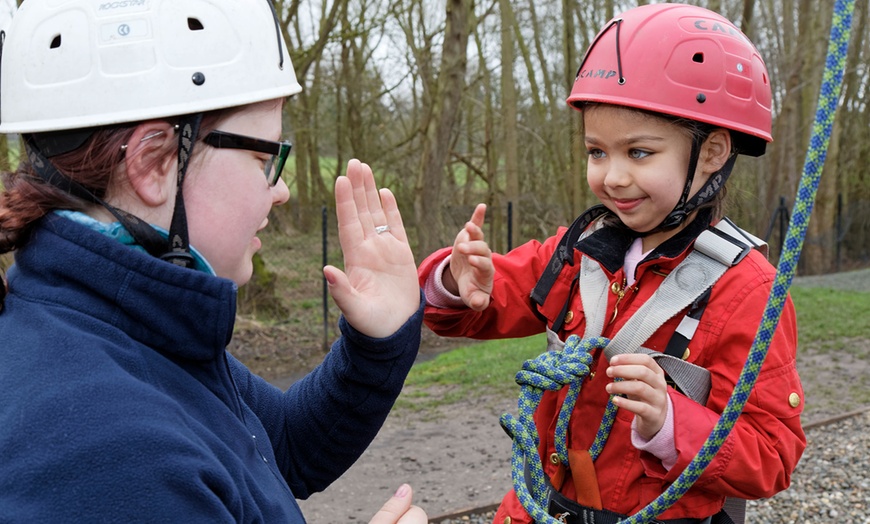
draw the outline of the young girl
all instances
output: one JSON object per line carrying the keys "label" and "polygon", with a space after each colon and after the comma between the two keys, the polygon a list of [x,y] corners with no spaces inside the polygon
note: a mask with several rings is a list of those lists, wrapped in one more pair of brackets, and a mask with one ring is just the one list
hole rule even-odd
{"label": "young girl", "polygon": [[[287,202],[290,192],[280,176],[291,146],[281,139],[283,99],[300,91],[274,9],[268,0],[109,2],[90,0],[28,0],[16,14],[3,46],[0,132],[21,134],[28,156],[14,173],[4,173],[0,198],[0,253],[15,251],[15,261],[0,297],[0,514],[5,522],[305,522],[295,499],[324,489],[354,463],[376,435],[400,391],[418,349],[422,311],[416,268],[393,194],[376,189],[370,168],[354,160],[336,184],[336,207],[346,270],[323,268],[333,297],[342,312],[341,337],[317,369],[284,392],[256,376],[225,350],[233,334],[237,289],[252,277],[252,260],[272,207]],[[371,522],[379,524],[424,524],[425,512],[411,505],[411,489],[404,484]]]}
{"label": "young girl", "polygon": [[[577,242],[569,242],[566,262],[556,274],[552,270],[565,229],[542,243],[532,241],[503,256],[490,253],[482,232],[485,207],[480,204],[451,247],[430,255],[417,270],[427,298],[424,322],[439,335],[488,339],[526,336],[551,330],[563,341],[570,335],[590,336],[592,318],[600,318],[600,335],[612,339],[697,246],[696,239],[722,218],[723,185],[738,153],[759,156],[770,139],[770,89],[764,64],[753,45],[728,20],[704,8],[661,3],[632,9],[605,25],[588,49],[567,102],[582,113],[588,154],[587,180],[602,205],[589,211],[590,222]],[[675,356],[709,371],[710,389],[705,401],[693,400],[679,391],[652,357],[642,352],[619,354],[608,361],[597,348],[571,417],[565,444],[577,461],[565,464],[557,452],[555,434],[557,415],[568,391],[546,392],[534,417],[540,439],[540,459],[556,494],[549,511],[569,522],[614,522],[645,507],[675,480],[704,444],[733,390],[755,336],[775,273],[763,254],[747,247],[747,253],[721,276],[705,298],[696,330]],[[796,330],[793,306],[788,302],[751,397],[727,441],[692,489],[658,518],[671,523],[730,522],[722,509],[727,496],[743,499],[769,497],[786,488],[806,442],[801,427],[802,391],[795,364]],[[655,352],[666,352],[689,308],[662,323],[641,346]],[[584,262],[606,274],[607,286],[600,302],[584,303],[581,293],[589,285],[588,276],[577,277]],[[593,463],[589,454],[610,396],[618,409],[608,441]],[[506,495],[495,517],[496,524],[531,522],[513,491]],[[549,292],[542,295],[536,287],[544,274],[551,278]]]}

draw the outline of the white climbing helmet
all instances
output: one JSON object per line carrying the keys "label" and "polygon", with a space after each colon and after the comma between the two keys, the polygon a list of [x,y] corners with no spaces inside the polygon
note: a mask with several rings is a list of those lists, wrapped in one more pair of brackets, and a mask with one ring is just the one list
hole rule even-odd
{"label": "white climbing helmet", "polygon": [[270,0],[26,0],[18,10],[7,33],[0,57],[0,133],[29,133],[75,129],[202,112],[290,96],[301,91]]}
{"label": "white climbing helmet", "polygon": [[7,31],[13,17],[17,9],[17,4],[15,0],[0,0],[0,30]]}

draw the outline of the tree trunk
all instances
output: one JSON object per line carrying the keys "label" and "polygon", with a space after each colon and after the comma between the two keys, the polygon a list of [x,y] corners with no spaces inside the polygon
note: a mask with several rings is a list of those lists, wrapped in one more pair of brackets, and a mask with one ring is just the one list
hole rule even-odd
{"label": "tree trunk", "polygon": [[505,196],[505,204],[512,204],[512,213],[513,227],[508,231],[507,246],[498,250],[503,252],[510,246],[515,245],[512,233],[518,229],[522,223],[520,209],[520,192],[517,153],[518,149],[517,126],[517,97],[513,71],[514,57],[513,38],[514,14],[509,0],[500,0],[501,26],[501,102],[503,133],[502,149],[505,156],[504,164],[506,177]]}
{"label": "tree trunk", "polygon": [[[834,0],[822,0],[814,2],[802,0],[800,17],[807,20],[803,25],[808,29],[801,32],[801,41],[806,43],[809,59],[805,62],[802,77],[809,80],[806,84],[802,110],[804,135],[802,139],[803,151],[802,159],[806,157],[819,98],[821,79],[821,72],[825,66],[825,59]],[[821,177],[813,213],[809,225],[802,258],[803,268],[799,270],[804,274],[818,274],[825,270],[825,260],[831,251],[830,233],[833,229],[835,205],[830,199],[835,198],[836,184],[830,177]]]}
{"label": "tree trunk", "polygon": [[754,41],[754,31],[752,25],[752,21],[755,4],[755,0],[744,0],[740,23],[740,30],[748,37],[750,41]]}
{"label": "tree trunk", "polygon": [[[584,209],[586,197],[585,164],[584,148],[581,140],[582,134],[582,119],[580,115],[574,115],[571,119],[570,136],[571,136],[569,169],[564,172],[567,178],[566,185],[571,196],[571,206],[570,215],[576,216]],[[570,93],[583,55],[578,55],[575,51],[574,11],[578,0],[563,0],[562,6],[564,23],[563,27],[564,35],[564,79],[565,93]]]}
{"label": "tree trunk", "polygon": [[467,63],[466,53],[469,35],[470,0],[448,0],[446,4],[446,21],[440,71],[437,83],[437,94],[432,100],[434,104],[433,117],[426,130],[421,166],[421,190],[417,199],[418,249],[421,254],[428,254],[445,244],[442,210],[442,180],[449,153],[452,130],[458,119],[459,109],[464,88]]}

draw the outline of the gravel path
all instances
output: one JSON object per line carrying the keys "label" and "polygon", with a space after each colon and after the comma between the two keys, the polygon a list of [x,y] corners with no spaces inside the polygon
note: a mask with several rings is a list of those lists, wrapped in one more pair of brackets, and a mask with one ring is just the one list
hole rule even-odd
{"label": "gravel path", "polygon": [[781,523],[785,524],[812,523],[870,524],[870,445],[870,411],[865,411],[861,414],[827,425],[820,425],[807,430],[808,446],[793,476],[792,487],[770,499],[750,502],[747,515],[755,523]]}
{"label": "gravel path", "polygon": [[[812,524],[816,523],[859,524],[870,524],[870,428],[870,409],[860,414],[829,424],[816,425],[807,429],[808,447],[793,475],[791,487],[773,498],[748,502],[746,524]],[[432,516],[435,524],[491,524],[495,512],[490,511],[482,513],[443,519]]]}
{"label": "gravel path", "polygon": [[803,287],[822,287],[863,292],[870,292],[870,268],[845,272],[808,276],[803,277],[799,276],[795,278],[794,284]]}

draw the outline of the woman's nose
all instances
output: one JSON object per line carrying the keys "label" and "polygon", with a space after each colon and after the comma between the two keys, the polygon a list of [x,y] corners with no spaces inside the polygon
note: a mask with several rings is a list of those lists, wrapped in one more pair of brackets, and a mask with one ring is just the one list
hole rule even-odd
{"label": "woman's nose", "polygon": [[271,189],[273,197],[273,206],[282,205],[289,201],[290,194],[289,189],[287,185],[284,181],[282,176],[278,181]]}

